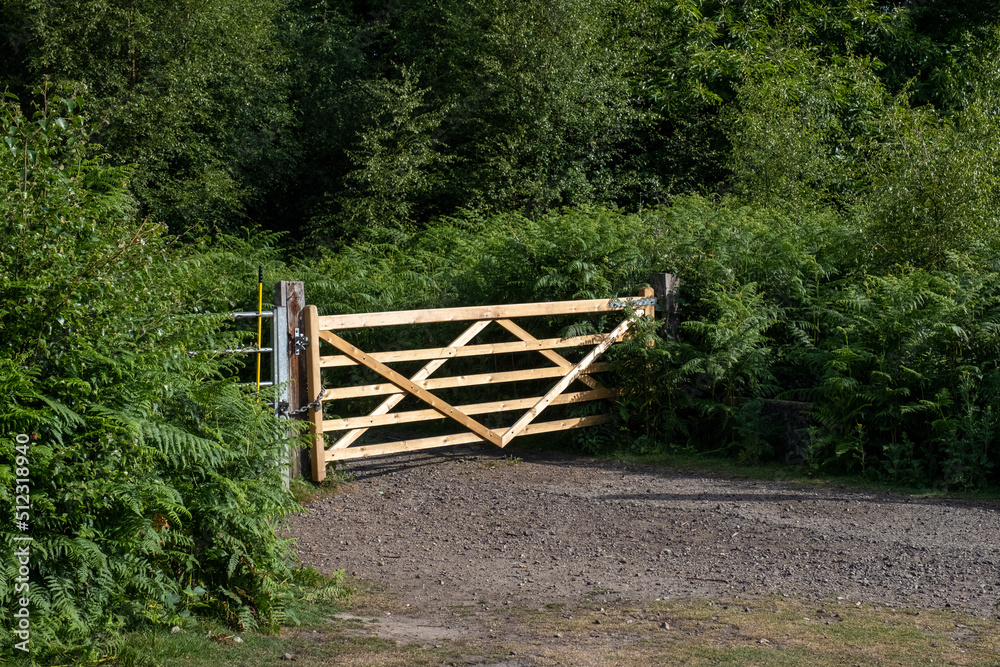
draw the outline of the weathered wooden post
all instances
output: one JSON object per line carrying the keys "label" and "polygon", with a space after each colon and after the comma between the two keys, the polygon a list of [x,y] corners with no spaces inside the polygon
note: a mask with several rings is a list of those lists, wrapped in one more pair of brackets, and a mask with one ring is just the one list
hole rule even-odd
{"label": "weathered wooden post", "polygon": [[[272,377],[276,385],[285,385],[276,407],[277,415],[293,413],[304,404],[301,384],[304,377],[304,359],[300,354],[295,340],[299,325],[299,316],[304,306],[304,284],[300,281],[279,281],[274,289],[273,350],[273,372]],[[303,471],[308,470],[308,451],[294,445],[289,453],[291,466],[291,476],[302,477]]]}
{"label": "weathered wooden post", "polygon": [[677,296],[679,288],[679,279],[671,273],[656,273],[651,276],[650,282],[653,287],[657,301],[663,312],[664,323],[661,328],[661,336],[669,331],[672,335],[676,335],[678,326],[677,311]]}

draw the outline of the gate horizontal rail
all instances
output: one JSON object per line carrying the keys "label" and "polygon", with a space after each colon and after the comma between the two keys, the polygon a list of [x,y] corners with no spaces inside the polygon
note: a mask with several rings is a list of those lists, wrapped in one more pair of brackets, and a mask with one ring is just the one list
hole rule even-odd
{"label": "gate horizontal rail", "polygon": [[[457,347],[433,348],[372,353],[370,357],[383,363],[456,358],[516,352],[550,350],[599,343],[603,336],[587,335],[561,339],[550,339]],[[325,368],[358,365],[355,361],[346,356],[320,356],[320,365]]]}
{"label": "gate horizontal rail", "polygon": [[646,288],[650,294],[620,299],[599,299],[500,305],[462,307],[320,316],[317,323],[319,329],[331,331],[345,329],[414,324],[482,320],[494,320],[543,315],[588,314],[621,310],[628,304],[638,307],[651,307],[655,305],[652,288]]}
{"label": "gate horizontal rail", "polygon": [[[459,433],[452,435],[438,436],[418,439],[394,441],[386,443],[353,447],[347,450],[335,460],[342,460],[429,449],[480,442],[480,438],[472,433]],[[522,431],[521,435],[530,435],[553,432],[602,424],[609,421],[608,415],[593,415],[589,416],[531,424]],[[498,429],[502,434],[507,429]]]}
{"label": "gate horizontal rail", "polygon": [[[323,427],[326,432],[410,423],[435,419],[439,419],[440,415],[434,410],[418,410],[389,414],[324,420]],[[513,399],[483,403],[460,405],[454,407],[468,415],[501,412],[530,407],[538,401],[540,397]],[[579,403],[587,401],[614,398],[620,394],[617,390],[606,388],[600,388],[592,390],[559,395],[551,404],[556,405]]]}

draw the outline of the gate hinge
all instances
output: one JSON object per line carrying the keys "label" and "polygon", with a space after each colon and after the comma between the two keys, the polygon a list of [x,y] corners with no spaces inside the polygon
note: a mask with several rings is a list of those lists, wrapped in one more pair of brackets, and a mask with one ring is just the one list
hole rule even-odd
{"label": "gate hinge", "polygon": [[309,345],[309,341],[308,337],[300,333],[300,329],[296,327],[293,341],[294,355],[299,356]]}

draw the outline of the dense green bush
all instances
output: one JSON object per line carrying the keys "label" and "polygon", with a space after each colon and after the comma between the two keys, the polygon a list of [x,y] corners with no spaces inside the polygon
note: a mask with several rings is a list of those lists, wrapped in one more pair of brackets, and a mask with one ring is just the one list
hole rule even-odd
{"label": "dense green bush", "polygon": [[627,215],[607,209],[581,210],[577,209],[531,218],[518,214],[483,216],[471,213],[459,218],[444,219],[426,229],[412,233],[395,233],[383,243],[357,243],[301,267],[300,273],[310,284],[309,300],[326,312],[353,312],[581,298],[601,298],[634,293],[649,276],[654,242],[649,233],[649,222],[643,215]]}
{"label": "dense green bush", "polygon": [[856,471],[897,482],[971,488],[995,481],[997,464],[998,340],[1000,273],[979,254],[964,256],[951,253],[946,263],[934,269],[900,268],[888,275],[868,273],[843,249],[852,247],[849,225],[841,216],[823,212],[797,216],[692,198],[656,212],[655,233],[669,239],[659,267],[681,276],[681,326],[675,336],[649,328],[625,346],[620,380],[629,391],[624,405],[634,409],[627,422],[637,447],[721,451],[753,461],[781,451],[786,433],[761,419],[762,399],[791,399],[810,403],[815,426],[809,432],[808,464],[829,470]]}
{"label": "dense green bush", "polygon": [[[310,279],[310,298],[328,313],[633,295],[655,269],[680,276],[680,328],[672,333],[647,322],[613,354],[622,365],[614,381],[628,392],[616,411],[622,419],[609,430],[579,434],[588,450],[610,446],[726,453],[752,462],[783,454],[789,430],[767,413],[769,401],[796,401],[807,408],[814,428],[797,436],[807,442],[806,463],[825,470],[854,471],[899,482],[978,487],[995,479],[997,378],[996,326],[999,273],[986,259],[989,247],[956,238],[941,264],[926,268],[901,265],[879,274],[865,249],[872,230],[854,228],[854,211],[765,205],[685,196],[668,205],[632,215],[612,210],[567,210],[530,219],[520,215],[467,216],[445,220],[417,233],[396,236],[394,244],[358,245],[326,256],[314,269],[321,275]],[[369,346],[446,344],[447,328],[415,327],[407,332],[391,331],[391,342],[364,331]],[[555,318],[542,324],[552,335],[607,327],[608,321]]]}
{"label": "dense green bush", "polygon": [[946,266],[934,271],[910,269],[898,275],[868,276],[833,296],[821,354],[810,355],[817,378],[813,394],[823,432],[817,433],[812,452],[814,465],[834,463],[841,468],[872,469],[875,474],[903,483],[939,482],[950,487],[974,488],[994,479],[1000,454],[997,450],[1000,377],[998,354],[1000,339],[1000,275],[993,266],[988,268],[954,258]]}
{"label": "dense green bush", "polygon": [[[269,628],[282,618],[282,581],[288,576],[286,542],[275,537],[273,522],[297,506],[283,486],[279,464],[287,449],[286,424],[276,419],[263,402],[226,379],[233,363],[209,352],[241,342],[238,334],[227,333],[221,317],[205,314],[231,311],[232,280],[242,271],[231,245],[240,243],[177,245],[149,220],[137,220],[126,186],[132,170],[106,167],[89,138],[74,96],[57,96],[46,86],[39,109],[29,118],[9,99],[0,108],[5,145],[0,146],[0,356],[0,494],[7,508],[14,506],[14,436],[29,433],[30,526],[31,546],[30,581],[32,657],[40,661],[56,655],[92,655],[127,626],[143,622],[168,623],[193,612],[217,614],[237,626]],[[5,554],[0,581],[0,607],[8,624],[14,607],[17,560],[10,557],[18,534],[11,511],[0,519]],[[3,651],[10,651],[13,635],[3,632]]]}
{"label": "dense green bush", "polygon": [[[804,216],[696,198],[678,199],[673,206],[650,211],[650,229],[657,241],[657,268],[680,277],[679,311],[680,327],[675,334],[648,327],[624,346],[620,380],[629,395],[623,405],[639,408],[630,418],[641,448],[671,447],[707,451],[730,451],[734,455],[757,460],[778,442],[763,443],[758,422],[760,399],[803,385],[802,367],[791,352],[820,335],[813,300],[816,290],[834,276],[839,262],[839,246],[845,235],[835,216],[825,213]],[[647,347],[647,339],[658,343],[654,348]]]}

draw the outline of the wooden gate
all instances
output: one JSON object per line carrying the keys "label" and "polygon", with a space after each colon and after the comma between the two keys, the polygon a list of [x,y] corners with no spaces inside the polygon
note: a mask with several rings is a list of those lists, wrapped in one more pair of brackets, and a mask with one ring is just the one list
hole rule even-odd
{"label": "wooden gate", "polygon": [[[630,301],[638,315],[654,317],[654,289],[644,287],[639,296],[617,300],[605,299],[319,316],[315,306],[307,306],[302,313],[302,333],[308,338],[306,373],[308,397],[322,396],[308,413],[311,421],[313,481],[323,481],[327,462],[332,461],[486,441],[503,448],[517,436],[578,428],[606,422],[606,414],[541,422],[535,420],[548,406],[583,402],[613,397],[617,392],[599,385],[590,374],[605,370],[608,366],[594,361],[627,332],[633,322],[625,318],[609,333],[561,338],[538,339],[512,320],[516,318],[622,311]],[[343,331],[354,329],[463,321],[474,322],[446,347],[368,353],[340,337]],[[434,394],[436,390],[557,377],[555,383],[543,396],[454,406]],[[451,358],[538,351],[551,365],[524,370],[433,378],[429,377]],[[370,428],[443,418],[454,420],[464,430],[455,434],[365,445],[354,444]],[[327,388],[322,384],[321,369],[362,364],[385,381],[377,384]],[[368,415],[324,420],[322,402],[383,395],[388,396]],[[489,428],[476,419],[474,415],[527,409],[509,428]],[[472,345],[468,343],[493,322],[513,336],[516,341]],[[394,371],[388,364],[411,361],[428,361],[411,378]],[[392,409],[409,395],[424,403],[428,409],[391,413]],[[572,363],[555,350],[592,345],[588,353],[577,363]],[[324,444],[326,432],[343,433],[328,450]],[[577,379],[588,388],[583,391],[563,393]],[[330,356],[321,355],[321,342],[335,352]]]}

